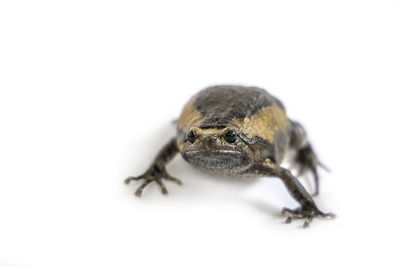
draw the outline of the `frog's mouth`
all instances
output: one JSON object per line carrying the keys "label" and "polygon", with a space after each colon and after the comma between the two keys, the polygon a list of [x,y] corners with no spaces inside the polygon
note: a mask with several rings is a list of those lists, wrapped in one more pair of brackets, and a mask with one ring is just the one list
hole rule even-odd
{"label": "frog's mouth", "polygon": [[229,150],[189,150],[185,152],[188,153],[186,154],[192,155],[196,153],[207,153],[211,155],[224,154],[231,154],[231,153],[235,154],[239,154],[243,153],[241,151]]}
{"label": "frog's mouth", "polygon": [[194,166],[204,171],[213,173],[217,174],[228,175],[232,173],[236,173],[249,167],[251,162],[247,154],[237,150],[190,150],[183,154],[184,159],[186,160]]}

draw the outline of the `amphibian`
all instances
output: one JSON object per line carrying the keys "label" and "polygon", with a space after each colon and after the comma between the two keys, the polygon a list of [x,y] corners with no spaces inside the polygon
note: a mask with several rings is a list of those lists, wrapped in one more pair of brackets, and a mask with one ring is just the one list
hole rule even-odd
{"label": "amphibian", "polygon": [[190,99],[183,109],[178,121],[176,137],[169,141],[161,150],[149,168],[143,175],[136,177],[129,177],[124,181],[127,185],[133,180],[144,180],[134,194],[140,197],[143,190],[150,182],[156,182],[160,187],[163,194],[169,193],[162,180],[168,180],[181,184],[180,180],[168,174],[165,166],[178,152],[189,163],[200,170],[217,175],[241,177],[255,176],[274,177],[280,178],[293,198],[300,204],[299,208],[292,210],[284,208],[283,212],[287,217],[286,222],[290,223],[292,219],[304,219],[303,227],[307,227],[314,217],[333,217],[333,213],[325,213],[319,210],[312,198],[291,171],[280,166],[288,151],[292,149],[295,153],[294,161],[300,166],[301,171],[311,171],[315,182],[317,195],[319,188],[317,167],[320,163],[311,145],[307,139],[304,128],[297,122],[288,119],[285,109],[282,103],[263,89],[252,87],[222,85],[209,87],[201,91]]}

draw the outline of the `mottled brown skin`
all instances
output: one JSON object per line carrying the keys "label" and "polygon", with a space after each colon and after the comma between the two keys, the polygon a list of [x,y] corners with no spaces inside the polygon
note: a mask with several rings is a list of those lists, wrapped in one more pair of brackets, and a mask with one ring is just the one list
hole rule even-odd
{"label": "mottled brown skin", "polygon": [[163,194],[167,194],[167,189],[161,180],[165,179],[181,184],[180,180],[168,174],[165,165],[179,152],[185,160],[200,170],[214,174],[228,176],[258,176],[277,177],[281,179],[291,195],[301,206],[295,210],[284,209],[283,213],[288,216],[286,222],[290,223],[292,219],[304,219],[304,227],[307,227],[314,217],[333,217],[332,213],[324,213],[319,210],[312,198],[297,179],[288,169],[279,167],[288,150],[292,149],[296,152],[295,161],[299,166],[301,171],[312,171],[316,186],[316,195],[319,189],[317,168],[320,164],[310,144],[307,140],[305,132],[301,125],[288,119],[284,107],[280,101],[262,89],[254,87],[232,86],[213,86],[203,90],[191,98],[184,108],[178,122],[177,136],[171,140],[160,152],[146,173],[138,177],[128,177],[124,182],[128,184],[132,180],[145,180],[137,190],[135,194],[140,197],[143,189],[154,180],[160,187]]}

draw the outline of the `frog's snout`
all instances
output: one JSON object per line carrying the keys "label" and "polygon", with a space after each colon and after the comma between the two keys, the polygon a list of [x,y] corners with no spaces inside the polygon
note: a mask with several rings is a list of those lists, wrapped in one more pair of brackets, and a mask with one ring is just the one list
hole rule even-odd
{"label": "frog's snout", "polygon": [[207,135],[200,138],[199,139],[199,140],[203,145],[206,150],[214,150],[220,146],[221,146],[221,142],[219,138],[217,136],[213,135]]}

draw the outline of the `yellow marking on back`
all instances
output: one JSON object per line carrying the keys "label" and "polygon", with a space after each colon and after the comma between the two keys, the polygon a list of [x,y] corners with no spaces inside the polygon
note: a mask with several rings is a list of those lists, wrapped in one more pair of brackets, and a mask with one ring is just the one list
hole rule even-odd
{"label": "yellow marking on back", "polygon": [[286,115],[285,111],[277,106],[269,106],[262,108],[255,114],[249,118],[233,119],[232,124],[238,127],[239,131],[245,135],[250,138],[258,136],[268,141],[272,144],[274,140],[275,135],[279,132],[285,131],[289,126],[289,121]]}
{"label": "yellow marking on back", "polygon": [[225,130],[211,128],[203,129],[197,128],[193,128],[193,132],[194,132],[196,136],[200,137],[208,135],[219,135],[223,133],[224,131]]}
{"label": "yellow marking on back", "polygon": [[194,99],[193,97],[184,107],[178,122],[178,124],[181,130],[186,133],[190,128],[199,126],[204,117],[193,105]]}

